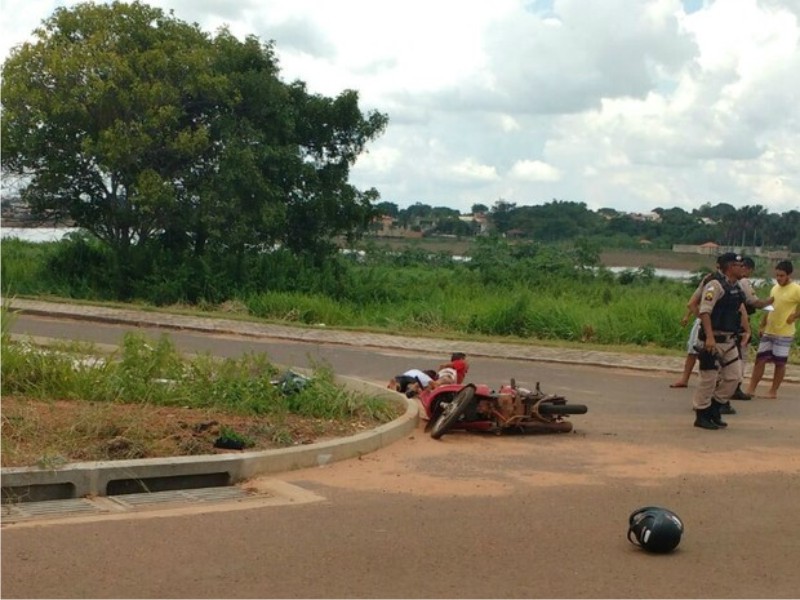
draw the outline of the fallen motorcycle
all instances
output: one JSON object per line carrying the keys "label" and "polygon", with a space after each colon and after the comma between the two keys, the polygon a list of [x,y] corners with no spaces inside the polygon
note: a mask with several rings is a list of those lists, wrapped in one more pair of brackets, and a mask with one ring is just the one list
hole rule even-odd
{"label": "fallen motorcycle", "polygon": [[561,433],[573,431],[573,424],[565,419],[565,415],[585,414],[589,408],[581,404],[568,404],[564,396],[553,394],[543,394],[538,381],[534,391],[517,386],[513,378],[509,384],[505,384],[496,392],[486,384],[446,384],[430,390],[424,390],[417,396],[426,413],[431,437],[438,439],[452,429],[493,432],[499,435],[505,431],[516,431],[534,433]]}

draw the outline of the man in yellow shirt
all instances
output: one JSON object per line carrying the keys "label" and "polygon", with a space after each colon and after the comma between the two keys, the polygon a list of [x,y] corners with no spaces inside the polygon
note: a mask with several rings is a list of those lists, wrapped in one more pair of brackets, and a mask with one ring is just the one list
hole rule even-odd
{"label": "man in yellow shirt", "polygon": [[777,398],[777,392],[785,374],[786,364],[795,334],[795,322],[800,316],[800,284],[791,281],[793,266],[789,260],[778,262],[775,268],[775,278],[777,282],[772,288],[770,296],[774,298],[773,310],[764,314],[759,327],[760,341],[747,393],[753,395],[764,373],[766,363],[771,361],[775,365],[771,388],[767,394],[767,398]]}

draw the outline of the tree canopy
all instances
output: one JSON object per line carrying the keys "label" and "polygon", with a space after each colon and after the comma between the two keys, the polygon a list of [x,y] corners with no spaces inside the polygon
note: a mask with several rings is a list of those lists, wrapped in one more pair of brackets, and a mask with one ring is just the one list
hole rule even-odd
{"label": "tree canopy", "polygon": [[[770,212],[761,205],[745,206],[738,209],[726,203],[715,205],[705,204],[689,212],[681,208],[658,208],[652,211],[657,218],[646,218],[641,215],[624,213],[608,207],[592,211],[584,203],[556,200],[543,204],[522,207],[499,198],[488,213],[491,231],[501,234],[513,233],[513,237],[532,240],[542,243],[584,243],[586,237],[605,246],[624,247],[639,247],[644,240],[655,248],[669,248],[676,244],[701,244],[713,240],[721,245],[739,247],[783,247],[795,252],[800,251],[800,211],[794,210],[779,214]],[[383,212],[393,216],[400,227],[426,223],[425,232],[431,234],[442,233],[463,236],[478,235],[481,230],[473,223],[460,221],[444,207],[434,207],[419,202],[401,210],[393,203],[382,203],[393,210]]]}
{"label": "tree canopy", "polygon": [[28,181],[21,194],[36,213],[67,217],[108,245],[125,268],[135,248],[154,247],[178,259],[222,252],[242,255],[254,249],[279,245],[320,258],[332,249],[334,236],[358,236],[373,217],[377,190],[360,191],[348,183],[350,169],[368,142],[383,132],[389,119],[381,112],[361,113],[356,90],[347,90],[332,98],[310,93],[303,82],[283,83],[272,44],[251,36],[241,41],[224,28],[212,36],[147,4],[115,2],[111,4],[85,3],[58,9],[34,32],[34,41],[16,47],[3,65],[2,171],[17,174]]}

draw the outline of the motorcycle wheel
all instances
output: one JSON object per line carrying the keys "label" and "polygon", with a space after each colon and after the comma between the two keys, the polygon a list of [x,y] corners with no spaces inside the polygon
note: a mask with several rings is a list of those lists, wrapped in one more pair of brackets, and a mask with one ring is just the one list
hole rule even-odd
{"label": "motorcycle wheel", "polygon": [[573,429],[573,424],[568,421],[554,421],[552,422],[533,422],[524,424],[524,431],[527,433],[570,433]]}
{"label": "motorcycle wheel", "polygon": [[441,413],[434,423],[430,434],[433,439],[440,439],[444,434],[464,413],[474,398],[475,390],[473,386],[466,386],[459,391],[451,402],[443,408]]}
{"label": "motorcycle wheel", "polygon": [[556,415],[579,414],[583,414],[587,413],[588,409],[587,405],[575,404],[555,404],[544,402],[539,404],[536,408],[541,415]]}

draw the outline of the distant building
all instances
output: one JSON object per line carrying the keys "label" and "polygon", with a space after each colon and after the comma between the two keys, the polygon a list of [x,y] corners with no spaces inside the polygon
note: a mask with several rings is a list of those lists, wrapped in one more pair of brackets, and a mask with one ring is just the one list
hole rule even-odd
{"label": "distant building", "polygon": [[396,218],[389,215],[382,215],[373,218],[370,230],[371,234],[380,237],[409,238],[419,238],[423,237],[423,233],[419,227],[412,228],[399,227]]}
{"label": "distant building", "polygon": [[691,253],[717,256],[726,252],[733,252],[747,254],[751,256],[764,258],[770,260],[778,260],[791,258],[791,252],[785,248],[776,248],[769,250],[759,247],[722,246],[712,241],[698,245],[673,245],[672,251],[676,253]]}
{"label": "distant building", "polygon": [[713,241],[709,241],[699,245],[679,244],[672,245],[672,251],[676,253],[682,253],[701,254],[715,256],[720,253],[720,246]]}
{"label": "distant building", "polygon": [[485,233],[489,228],[490,223],[488,218],[485,213],[473,213],[471,214],[462,214],[458,217],[460,221],[468,223],[474,223],[478,225],[479,233]]}
{"label": "distant building", "polygon": [[646,213],[628,213],[628,216],[632,219],[636,221],[642,221],[657,222],[661,221],[661,217],[658,213],[652,212]]}

